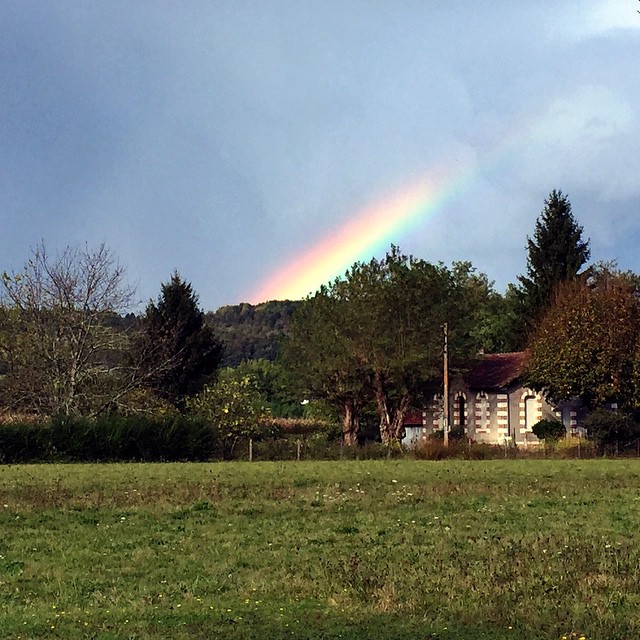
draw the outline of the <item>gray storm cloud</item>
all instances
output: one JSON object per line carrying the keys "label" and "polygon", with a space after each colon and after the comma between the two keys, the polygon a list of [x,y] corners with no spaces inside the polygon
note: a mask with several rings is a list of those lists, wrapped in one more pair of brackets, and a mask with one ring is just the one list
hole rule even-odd
{"label": "gray storm cloud", "polygon": [[550,189],[561,188],[570,195],[576,216],[592,240],[593,258],[620,258],[622,266],[636,269],[640,194],[637,53],[640,17],[630,2],[473,3],[365,2],[221,2],[208,5],[133,4],[120,2],[77,3],[61,1],[50,5],[6,4],[0,9],[0,192],[2,269],[18,268],[42,237],[55,248],[68,243],[106,241],[127,265],[143,299],[154,296],[175,267],[193,284],[206,309],[237,301],[288,256],[295,254],[360,209],[459,152],[480,159],[529,113],[548,113],[544,128],[516,149],[499,171],[477,173],[473,181],[443,204],[442,210],[408,236],[393,238],[403,249],[430,260],[469,259],[502,287],[525,269],[525,241]]}

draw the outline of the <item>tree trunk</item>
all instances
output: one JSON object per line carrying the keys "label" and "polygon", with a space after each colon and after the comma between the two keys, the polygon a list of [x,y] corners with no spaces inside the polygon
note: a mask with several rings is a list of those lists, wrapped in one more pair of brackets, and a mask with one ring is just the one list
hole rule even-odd
{"label": "tree trunk", "polygon": [[396,407],[389,407],[389,401],[380,376],[376,376],[374,383],[376,401],[380,422],[380,435],[383,444],[389,445],[395,442],[400,442],[405,436],[404,420],[407,412],[410,405],[411,397],[409,393],[405,391]]}
{"label": "tree trunk", "polygon": [[352,446],[358,443],[357,442],[359,427],[359,408],[357,402],[350,399],[343,402],[343,441],[345,445]]}
{"label": "tree trunk", "polygon": [[382,443],[386,445],[390,444],[393,438],[393,434],[391,426],[391,422],[388,407],[387,397],[380,374],[376,374],[374,381],[376,403],[380,421],[380,434]]}
{"label": "tree trunk", "polygon": [[396,441],[400,442],[404,439],[405,435],[404,419],[409,408],[411,399],[409,393],[405,392],[401,398],[399,403],[393,414],[393,419],[391,425],[393,437]]}

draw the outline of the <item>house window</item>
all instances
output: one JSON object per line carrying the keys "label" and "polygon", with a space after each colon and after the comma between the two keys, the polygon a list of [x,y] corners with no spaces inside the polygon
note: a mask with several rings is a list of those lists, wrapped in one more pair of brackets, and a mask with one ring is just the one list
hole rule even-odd
{"label": "house window", "polygon": [[431,406],[432,412],[432,426],[433,430],[440,430],[443,428],[444,420],[444,405],[443,396],[439,394],[434,394],[433,401]]}
{"label": "house window", "polygon": [[535,396],[529,395],[525,397],[524,406],[525,404],[525,428],[527,431],[531,431],[533,427],[538,421],[538,400]]}
{"label": "house window", "polygon": [[461,393],[456,400],[457,404],[458,424],[460,427],[464,427],[466,424],[466,401],[465,397]]}
{"label": "house window", "polygon": [[476,427],[480,429],[488,429],[490,426],[489,399],[487,394],[481,391],[476,397]]}

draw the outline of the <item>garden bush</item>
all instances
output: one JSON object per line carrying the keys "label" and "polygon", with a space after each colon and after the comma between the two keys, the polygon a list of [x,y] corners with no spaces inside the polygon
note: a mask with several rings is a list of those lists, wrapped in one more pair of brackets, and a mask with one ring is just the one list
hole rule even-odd
{"label": "garden bush", "polygon": [[624,412],[612,411],[604,409],[596,409],[585,419],[585,425],[590,438],[594,441],[601,453],[617,453],[627,448],[634,447],[640,435],[640,426],[631,414]]}
{"label": "garden bush", "polygon": [[562,422],[552,419],[542,419],[532,426],[532,433],[539,439],[548,442],[554,443],[566,436],[566,429]]}

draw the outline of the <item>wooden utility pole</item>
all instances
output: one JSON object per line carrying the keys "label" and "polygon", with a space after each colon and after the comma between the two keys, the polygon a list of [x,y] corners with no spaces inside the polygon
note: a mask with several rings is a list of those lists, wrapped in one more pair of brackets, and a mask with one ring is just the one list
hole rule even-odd
{"label": "wooden utility pole", "polygon": [[444,343],[443,356],[444,360],[443,365],[444,390],[443,397],[443,427],[444,445],[448,448],[449,440],[449,385],[448,362],[448,325],[445,321],[444,326]]}

